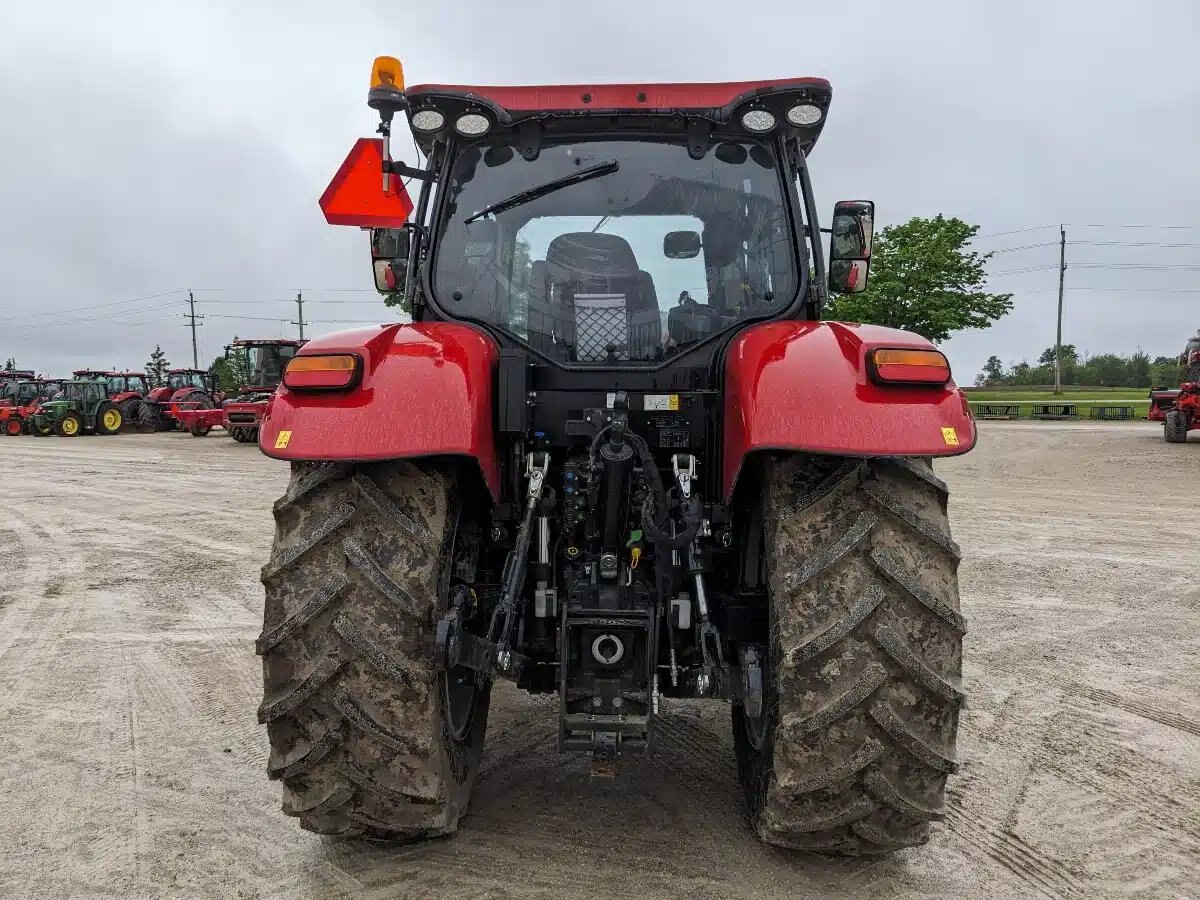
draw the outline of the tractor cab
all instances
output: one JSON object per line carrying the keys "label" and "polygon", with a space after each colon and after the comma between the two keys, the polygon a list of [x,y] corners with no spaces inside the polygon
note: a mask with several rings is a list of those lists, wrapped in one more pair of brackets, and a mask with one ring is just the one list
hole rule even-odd
{"label": "tractor cab", "polygon": [[40,391],[40,383],[35,380],[12,380],[5,383],[0,395],[0,401],[12,406],[25,406],[37,397]]}
{"label": "tractor cab", "polygon": [[176,369],[168,371],[167,387],[173,392],[189,388],[204,391],[209,391],[209,382],[208,371],[197,369]]}
{"label": "tractor cab", "polygon": [[40,381],[40,389],[39,398],[47,400],[52,399],[59,395],[63,391],[64,381],[57,379],[44,379]]}
{"label": "tractor cab", "polygon": [[288,363],[305,342],[301,340],[279,339],[236,339],[227,349],[227,356],[234,360],[234,367],[242,382],[240,389],[243,394],[260,393],[271,393],[281,383],[284,371]]}
{"label": "tractor cab", "polygon": [[[10,387],[21,383],[35,380],[37,374],[32,370],[0,370],[0,405],[12,405],[13,396],[10,392]],[[13,386],[11,390],[17,390]]]}
{"label": "tractor cab", "polygon": [[147,377],[141,373],[125,372],[117,373],[108,373],[107,379],[108,387],[111,396],[118,397],[122,395],[134,394],[145,396],[149,391],[149,383]]}

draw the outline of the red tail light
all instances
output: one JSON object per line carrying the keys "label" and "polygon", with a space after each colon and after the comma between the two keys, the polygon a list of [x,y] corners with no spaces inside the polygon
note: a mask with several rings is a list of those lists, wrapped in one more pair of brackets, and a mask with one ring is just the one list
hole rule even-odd
{"label": "red tail light", "polygon": [[869,354],[870,365],[869,369],[875,381],[883,383],[899,383],[943,385],[950,381],[951,373],[949,364],[945,356],[939,351],[893,348],[874,349]]}
{"label": "red tail light", "polygon": [[289,363],[284,373],[283,382],[288,389],[300,391],[333,390],[346,390],[357,384],[361,373],[361,363],[357,356],[346,354],[334,355],[303,355],[294,357]]}

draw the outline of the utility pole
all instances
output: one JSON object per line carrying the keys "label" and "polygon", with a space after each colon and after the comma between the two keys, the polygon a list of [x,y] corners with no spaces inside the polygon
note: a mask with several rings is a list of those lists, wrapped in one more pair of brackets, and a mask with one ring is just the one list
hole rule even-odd
{"label": "utility pole", "polygon": [[299,326],[299,336],[300,340],[304,340],[304,330],[305,322],[303,312],[303,301],[302,292],[298,292],[297,295],[296,300],[298,307],[298,321],[290,323]]}
{"label": "utility pole", "polygon": [[1064,286],[1066,266],[1065,257],[1066,238],[1064,225],[1060,224],[1060,255],[1056,338],[1055,351],[1055,395],[1061,394],[1061,365],[1062,325]]}
{"label": "utility pole", "polygon": [[204,316],[197,316],[195,312],[193,291],[189,290],[189,313],[184,316],[190,320],[187,327],[191,327],[192,335],[193,359],[193,367],[199,369],[198,355],[197,334],[198,320],[204,318]]}

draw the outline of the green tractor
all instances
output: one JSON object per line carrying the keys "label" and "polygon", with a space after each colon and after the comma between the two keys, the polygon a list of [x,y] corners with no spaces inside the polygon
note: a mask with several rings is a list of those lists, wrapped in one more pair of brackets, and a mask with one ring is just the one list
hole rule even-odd
{"label": "green tractor", "polygon": [[99,435],[110,435],[119,432],[123,423],[123,416],[117,405],[110,399],[108,383],[103,379],[87,378],[70,380],[63,383],[63,393],[58,399],[43,401],[31,418],[30,429],[34,435],[45,436],[54,433],[66,437],[78,436],[82,431],[91,431]]}

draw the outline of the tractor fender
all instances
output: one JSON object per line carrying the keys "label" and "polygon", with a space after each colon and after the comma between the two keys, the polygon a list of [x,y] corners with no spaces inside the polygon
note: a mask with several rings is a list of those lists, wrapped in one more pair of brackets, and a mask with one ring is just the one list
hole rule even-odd
{"label": "tractor fender", "polygon": [[965,396],[952,381],[944,386],[880,385],[870,378],[866,354],[875,348],[937,349],[925,337],[892,328],[835,322],[783,321],[749,327],[732,341],[725,360],[724,422],[722,485],[725,500],[730,500],[748,454],[760,451],[787,450],[857,457],[896,456],[951,456],[968,452],[976,444],[976,426]]}
{"label": "tractor fender", "polygon": [[459,323],[431,322],[380,326],[340,332],[311,340],[298,352],[301,356],[335,353],[355,353],[362,361],[362,378],[353,389],[343,392],[298,392],[281,385],[269,404],[260,432],[260,448],[267,455],[278,459],[362,461],[449,455],[475,459],[493,499],[500,493],[500,472],[493,425],[493,385],[499,349],[489,337],[477,329]]}
{"label": "tractor fender", "polygon": [[108,398],[112,402],[118,406],[131,399],[143,399],[139,393],[132,391],[124,391]]}
{"label": "tractor fender", "polygon": [[[168,386],[153,388],[144,398],[146,401],[161,404],[169,401],[173,393],[173,389]],[[120,395],[124,398],[126,395]]]}

